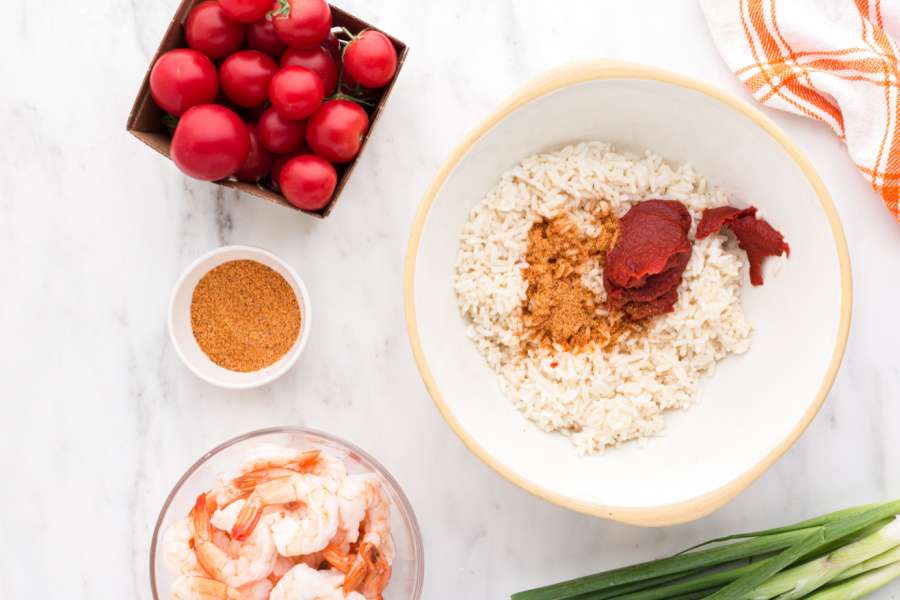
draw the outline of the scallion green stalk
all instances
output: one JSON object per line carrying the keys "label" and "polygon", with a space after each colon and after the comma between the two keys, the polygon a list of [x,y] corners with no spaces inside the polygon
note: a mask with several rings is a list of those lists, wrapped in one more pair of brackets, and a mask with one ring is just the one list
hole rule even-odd
{"label": "scallion green stalk", "polygon": [[[695,598],[710,600],[793,600],[801,598],[815,598],[819,600],[841,600],[859,597],[856,593],[882,583],[900,563],[900,519],[895,518],[900,512],[900,500],[842,510],[784,527],[718,538],[677,555],[514,594],[512,600],[689,600]],[[850,595],[819,596],[839,589]],[[708,544],[717,544],[709,548],[702,548]]]}
{"label": "scallion green stalk", "polygon": [[[811,529],[800,529],[742,541],[720,547],[716,547],[631,566],[519,593],[513,595],[511,600],[567,600],[580,595],[607,590],[611,590],[615,587],[664,576],[685,573],[698,569],[716,566],[788,548],[809,536]],[[615,596],[590,595],[590,599],[615,598]]]}
{"label": "scallion green stalk", "polygon": [[691,547],[681,552],[683,554],[708,545],[734,540],[751,538],[818,526],[840,519],[859,514],[878,507],[882,504],[875,503],[844,509],[829,513],[788,526],[782,527],[735,534],[713,539]]}
{"label": "scallion green stalk", "polygon": [[[682,578],[678,581],[662,586],[656,586],[651,589],[646,589],[632,593],[616,594],[609,597],[618,600],[667,600],[674,597],[701,592],[708,592],[717,589],[735,580],[754,569],[759,567],[762,562],[731,568],[693,577]],[[594,600],[597,596],[585,596]]]}

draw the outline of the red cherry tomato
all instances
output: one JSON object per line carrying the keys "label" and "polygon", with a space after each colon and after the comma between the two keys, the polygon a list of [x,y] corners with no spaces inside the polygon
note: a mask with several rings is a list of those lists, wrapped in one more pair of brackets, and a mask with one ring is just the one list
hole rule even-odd
{"label": "red cherry tomato", "polygon": [[158,106],[172,115],[181,116],[185,111],[193,106],[212,102],[218,94],[218,77],[212,61],[206,55],[191,49],[175,49],[162,55],[153,66],[150,77],[151,95]]}
{"label": "red cherry tomato", "polygon": [[330,95],[335,92],[337,85],[338,71],[337,64],[329,51],[320,46],[315,48],[302,50],[292,48],[285,51],[280,60],[281,68],[292,66],[304,67],[314,72],[321,78],[326,95]]}
{"label": "red cherry tomato", "polygon": [[280,174],[285,164],[292,158],[300,154],[298,153],[291,153],[293,154],[281,155],[275,155],[270,173],[270,178],[275,189],[280,191],[280,184],[278,183],[280,176]]}
{"label": "red cherry tomato", "polygon": [[222,9],[229,18],[235,21],[246,23],[251,23],[256,21],[265,17],[271,7],[271,0],[219,0]]}
{"label": "red cherry tomato", "polygon": [[242,109],[238,112],[244,116],[246,121],[249,122],[257,123],[262,115],[269,107],[264,105],[263,106],[257,107],[250,109]]}
{"label": "red cherry tomato", "polygon": [[321,46],[327,50],[337,62],[340,58],[340,42],[333,32],[330,31],[322,43]]}
{"label": "red cherry tomato", "polygon": [[288,46],[301,49],[308,48],[313,48],[321,44],[329,34],[332,26],[332,19],[331,10],[326,0],[274,0],[271,16],[279,36]]}
{"label": "red cherry tomato", "polygon": [[252,108],[260,106],[265,103],[269,96],[269,85],[278,68],[276,63],[270,56],[255,50],[243,50],[230,55],[222,64],[220,68],[220,78],[223,91],[227,98],[239,106],[246,108]]}
{"label": "red cherry tomato", "polygon": [[362,101],[366,101],[372,104],[376,104],[380,95],[378,90],[364,87],[354,80],[352,76],[344,68],[341,79],[341,91],[355,99]]}
{"label": "red cherry tomato", "polygon": [[331,162],[338,164],[350,162],[357,156],[369,124],[367,113],[356,102],[340,99],[327,101],[310,119],[307,125],[306,134],[307,143],[315,153]]}
{"label": "red cherry tomato", "polygon": [[380,97],[380,91],[377,89],[364,87],[356,81],[348,71],[344,68],[341,73],[341,87],[338,91],[346,94],[350,96],[354,99],[361,102],[367,102],[372,105],[376,104]]}
{"label": "red cherry tomato", "polygon": [[278,36],[272,21],[266,18],[264,18],[246,26],[246,41],[249,48],[263,52],[276,59],[280,57],[287,47]]}
{"label": "red cherry tomato", "polygon": [[294,152],[303,144],[306,124],[304,121],[293,121],[285,119],[272,107],[264,112],[258,122],[258,133],[261,144],[271,152],[278,154],[286,154]]}
{"label": "red cherry tomato", "polygon": [[199,179],[212,181],[229,177],[241,168],[250,150],[250,138],[245,124],[236,113],[222,106],[213,104],[204,104],[190,108],[180,119],[171,143],[170,155],[178,167],[189,176]]}
{"label": "red cherry tomato", "polygon": [[312,152],[304,142],[299,149],[294,152],[288,154],[274,155],[274,158],[270,174],[270,178],[276,189],[280,189],[278,182],[282,168],[290,159],[303,154],[312,154]]}
{"label": "red cherry tomato", "polygon": [[242,181],[249,182],[255,182],[260,180],[269,175],[273,165],[274,157],[270,152],[261,145],[259,141],[257,124],[248,124],[247,127],[250,140],[250,149],[246,159],[241,167],[235,174],[236,178]]}
{"label": "red cherry tomato", "polygon": [[356,37],[346,48],[344,54],[344,66],[346,73],[363,86],[373,88],[380,88],[390,82],[396,72],[398,60],[396,50],[388,37],[379,31],[371,30],[365,30]]}
{"label": "red cherry tomato", "polygon": [[185,34],[188,46],[207,55],[212,58],[221,58],[235,51],[241,46],[244,36],[244,25],[228,18],[216,0],[207,0],[195,6],[187,18],[185,25]]}
{"label": "red cherry tomato", "polygon": [[337,182],[337,175],[333,166],[325,160],[317,156],[307,154],[293,157],[285,163],[279,174],[279,186],[282,193],[290,203],[299,208],[307,210],[318,210],[327,205],[331,198]]}
{"label": "red cherry tomato", "polygon": [[314,72],[307,68],[294,66],[283,68],[277,72],[270,82],[269,94],[272,104],[282,117],[291,120],[302,120],[309,116],[319,108],[324,98],[324,89],[322,79]]}
{"label": "red cherry tomato", "polygon": [[275,155],[270,174],[270,178],[275,188],[280,191],[280,184],[278,183],[281,171],[286,163],[291,159],[301,154],[307,154],[311,152],[305,146],[301,146],[301,149],[294,153],[281,155]]}

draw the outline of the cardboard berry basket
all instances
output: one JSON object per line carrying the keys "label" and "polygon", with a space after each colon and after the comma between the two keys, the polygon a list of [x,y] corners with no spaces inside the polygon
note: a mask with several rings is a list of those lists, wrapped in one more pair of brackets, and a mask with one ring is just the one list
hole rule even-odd
{"label": "cardboard berry basket", "polygon": [[[161,55],[175,48],[186,47],[183,25],[190,11],[200,0],[182,0],[149,66],[128,118],[127,130],[157,152],[168,157],[170,148],[171,136],[163,120],[164,113],[154,102],[150,94],[149,79],[151,69]],[[219,185],[238,190],[256,197],[321,218],[326,217],[332,210],[353,170],[354,166],[364,152],[369,137],[376,124],[404,63],[408,50],[406,45],[386,32],[384,32],[393,43],[398,55],[398,69],[391,82],[382,89],[374,91],[374,107],[366,106],[370,121],[369,128],[356,159],[347,165],[334,165],[338,173],[338,180],[330,203],[319,211],[308,211],[295,208],[280,194],[263,182],[257,184],[228,179],[214,182]],[[367,28],[378,29],[364,21],[332,5],[333,26],[345,28],[355,35]]]}

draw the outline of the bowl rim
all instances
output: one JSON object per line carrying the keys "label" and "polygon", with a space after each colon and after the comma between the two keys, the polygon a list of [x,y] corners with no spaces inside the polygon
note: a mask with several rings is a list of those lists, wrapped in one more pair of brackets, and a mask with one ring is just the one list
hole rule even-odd
{"label": "bowl rim", "polygon": [[410,600],[420,600],[424,585],[424,544],[420,527],[413,507],[399,483],[382,463],[360,447],[340,437],[324,431],[300,426],[277,426],[253,430],[226,440],[201,455],[184,473],[177,481],[161,506],[152,534],[149,552],[149,574],[152,599],[159,600],[160,596],[156,580],[155,561],[160,541],[160,535],[163,521],[176,495],[188,479],[203,465],[210,459],[224,450],[242,442],[267,435],[288,433],[309,434],[334,442],[361,456],[372,465],[381,477],[385,479],[400,500],[403,515],[407,518],[409,527],[412,533],[413,552],[416,565],[416,583]]}
{"label": "bowl rim", "polygon": [[[692,78],[654,67],[611,60],[591,60],[567,64],[539,75],[500,106],[460,143],[440,168],[425,194],[414,218],[408,243],[403,275],[405,320],[412,352],[426,389],[446,422],[466,446],[482,461],[509,481],[537,497],[575,511],[624,523],[646,526],[665,526],[696,520],[724,506],[764,473],[798,440],[821,408],[832,386],[846,349],[852,310],[852,288],[850,260],[845,236],[837,211],[823,182],[810,162],[784,131],[756,108],[732,94]],[[628,507],[604,505],[571,498],[535,484],[498,462],[463,428],[443,398],[423,352],[416,317],[415,296],[415,268],[421,237],[431,205],[448,177],[476,141],[513,111],[534,100],[565,87],[597,79],[629,79],[652,80],[693,90],[715,99],[747,117],[780,144],[803,172],[818,198],[831,227],[839,262],[841,286],[841,307],[837,334],[831,360],[819,389],[800,421],[760,462],[721,487],[686,501],[651,507]]]}
{"label": "bowl rim", "polygon": [[[225,245],[214,249],[199,256],[186,267],[172,288],[168,305],[167,324],[170,341],[182,363],[196,376],[202,380],[221,388],[235,390],[247,390],[264,386],[280,378],[294,366],[307,345],[312,321],[312,308],[309,294],[304,282],[290,264],[270,251],[256,246],[246,245]],[[185,285],[189,275],[195,272],[202,263],[214,257],[235,252],[246,252],[262,256],[281,266],[299,291],[301,307],[301,329],[297,340],[288,352],[288,359],[278,368],[265,375],[242,382],[229,383],[208,375],[189,360],[178,342],[174,329],[174,316],[176,308],[176,298]]]}

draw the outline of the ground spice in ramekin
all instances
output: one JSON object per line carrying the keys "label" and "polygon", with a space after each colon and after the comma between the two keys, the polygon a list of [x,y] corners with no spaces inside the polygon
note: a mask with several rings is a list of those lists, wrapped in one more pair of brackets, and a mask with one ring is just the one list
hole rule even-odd
{"label": "ground spice in ramekin", "polygon": [[592,263],[603,265],[606,254],[614,245],[618,234],[618,219],[610,211],[598,211],[594,216],[599,235],[592,237],[581,232],[576,224],[565,214],[534,223],[529,232],[525,259],[529,266],[522,271],[527,284],[526,297],[523,304],[522,319],[525,336],[530,346],[547,347],[560,347],[569,351],[578,351],[594,343],[604,349],[612,348],[626,331],[635,331],[635,325],[625,321],[620,314],[607,312],[596,294],[584,284],[582,277]]}
{"label": "ground spice in ramekin", "polygon": [[297,339],[301,328],[301,313],[296,294],[286,280],[274,270],[258,262],[250,260],[236,260],[221,264],[204,275],[194,289],[191,306],[191,321],[193,333],[200,347],[213,362],[229,370],[243,372],[257,371],[274,363],[289,351]]}

